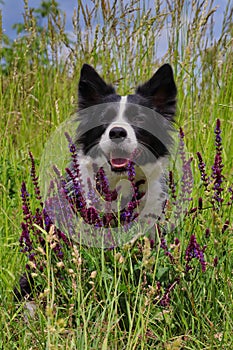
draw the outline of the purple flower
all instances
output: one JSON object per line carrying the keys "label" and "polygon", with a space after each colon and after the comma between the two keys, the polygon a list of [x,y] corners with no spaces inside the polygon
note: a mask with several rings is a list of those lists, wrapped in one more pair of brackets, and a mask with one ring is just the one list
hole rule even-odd
{"label": "purple flower", "polygon": [[198,202],[198,209],[201,210],[203,209],[203,202],[202,197],[199,197]]}
{"label": "purple flower", "polygon": [[170,295],[171,293],[174,289],[177,284],[179,284],[180,280],[180,279],[178,276],[171,285],[170,283],[170,285],[166,290],[160,301],[160,305],[164,307],[168,307],[170,304]]}
{"label": "purple flower", "polygon": [[185,147],[184,140],[184,132],[182,128],[180,126],[179,133],[179,140],[180,138],[179,145],[179,152],[183,165],[186,161]]}
{"label": "purple flower", "polygon": [[172,264],[173,263],[175,262],[175,258],[173,256],[171,252],[170,252],[165,239],[164,237],[161,237],[162,233],[161,235],[161,231],[162,230],[158,229],[158,232],[160,236],[160,245],[162,249],[163,249],[166,256],[168,256]]}
{"label": "purple flower", "polygon": [[34,158],[31,152],[29,152],[29,154],[31,161],[31,177],[34,187],[34,191],[36,198],[36,199],[40,201],[40,205],[43,206],[42,199],[39,186],[38,180],[38,176],[36,175],[35,164]]}
{"label": "purple flower", "polygon": [[28,229],[28,225],[25,223],[21,223],[21,226],[22,230],[21,235],[19,241],[20,245],[22,248],[22,252],[29,252],[33,250],[33,246],[32,242],[30,238],[30,234]]}
{"label": "purple flower", "polygon": [[228,191],[231,195],[230,196],[229,202],[228,200],[227,205],[232,205],[233,203],[233,191],[232,187],[229,187],[228,190]]}
{"label": "purple flower", "polygon": [[200,171],[202,181],[204,186],[205,186],[205,190],[208,190],[208,186],[210,182],[209,178],[206,172],[206,166],[203,160],[202,156],[200,152],[197,152],[198,159],[199,163],[198,162],[198,167]]}
{"label": "purple flower", "polygon": [[221,155],[217,153],[215,156],[215,159],[214,164],[212,167],[212,175],[211,175],[214,180],[214,188],[213,186],[214,192],[213,198],[217,203],[221,204],[223,202],[222,193],[223,191],[222,184],[224,177],[222,173],[222,169],[223,167],[222,163],[222,159]]}
{"label": "purple flower", "polygon": [[98,227],[102,226],[101,223],[99,215],[96,209],[94,208],[96,207],[90,207],[86,209],[86,213],[85,220],[87,223]]}
{"label": "purple flower", "polygon": [[215,257],[213,263],[214,267],[217,267],[218,263],[218,259],[219,261],[218,257]]}
{"label": "purple flower", "polygon": [[218,118],[216,122],[215,135],[216,135],[215,139],[215,143],[217,154],[220,154],[221,156],[222,148],[222,140],[220,134],[221,136],[221,130],[220,128],[221,124],[219,119]]}
{"label": "purple flower", "polygon": [[211,177],[213,178],[214,182],[214,188],[213,186],[214,192],[213,199],[220,205],[223,201],[222,194],[223,190],[222,185],[224,177],[222,173],[223,168],[222,157],[222,145],[220,124],[220,120],[218,119],[217,119],[215,131],[215,135],[216,135],[215,139],[216,153],[215,157],[214,164],[212,167],[212,173]]}
{"label": "purple flower", "polygon": [[222,233],[224,233],[229,227],[230,221],[228,220],[226,220],[222,228]]}
{"label": "purple flower", "polygon": [[113,201],[117,199],[117,190],[115,189],[112,191],[110,188],[109,182],[106,175],[105,174],[103,167],[100,167],[97,172],[96,175],[96,188],[98,192],[102,195],[105,201],[109,202]]}
{"label": "purple flower", "polygon": [[206,246],[205,246],[201,249],[198,243],[197,242],[195,235],[191,235],[189,243],[186,249],[185,255],[186,265],[186,272],[187,272],[192,269],[191,268],[190,263],[193,259],[197,259],[200,263],[202,268],[202,271],[205,272],[206,270],[206,263],[204,257],[204,252],[206,248]]}
{"label": "purple flower", "polygon": [[70,168],[65,169],[68,175],[68,181],[63,188],[67,194],[67,198],[69,202],[75,209],[81,213],[81,215],[85,216],[86,204],[86,202],[80,180]]}
{"label": "purple flower", "polygon": [[180,185],[181,183],[179,194],[177,191],[174,181],[174,176],[172,171],[169,172],[169,178],[168,185],[171,193],[172,203],[174,207],[174,217],[179,218],[181,214],[186,214],[188,211],[183,205],[184,202],[191,201],[192,199],[193,179],[191,165],[193,158],[186,159],[185,147],[184,140],[184,133],[181,127],[180,129],[179,134],[179,150],[178,150],[182,165],[182,175],[180,181]]}
{"label": "purple flower", "polygon": [[190,201],[192,200],[191,193],[192,195],[193,180],[192,176],[191,163],[193,159],[194,158],[189,158],[188,160],[183,163],[183,175],[181,181],[182,185],[181,186],[181,194],[182,200],[186,200]]}
{"label": "purple flower", "polygon": [[176,188],[175,186],[173,172],[171,171],[169,171],[169,181],[168,185],[171,192],[171,198],[176,202],[177,197],[176,192]]}
{"label": "purple flower", "polygon": [[208,228],[206,228],[205,233],[205,237],[208,238],[209,238],[210,234],[210,229]]}
{"label": "purple flower", "polygon": [[70,168],[73,170],[71,170],[75,177],[76,178],[78,179],[79,184],[81,188],[83,187],[82,182],[81,176],[78,156],[76,147],[68,133],[65,133],[65,135],[69,143],[69,147],[71,155],[71,160],[72,160]]}

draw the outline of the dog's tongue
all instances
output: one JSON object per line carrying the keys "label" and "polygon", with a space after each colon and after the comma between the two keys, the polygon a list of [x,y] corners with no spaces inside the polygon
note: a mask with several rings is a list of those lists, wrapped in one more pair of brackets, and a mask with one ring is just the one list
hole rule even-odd
{"label": "dog's tongue", "polygon": [[128,163],[128,159],[122,158],[114,158],[110,160],[111,164],[114,168],[121,168],[126,167]]}

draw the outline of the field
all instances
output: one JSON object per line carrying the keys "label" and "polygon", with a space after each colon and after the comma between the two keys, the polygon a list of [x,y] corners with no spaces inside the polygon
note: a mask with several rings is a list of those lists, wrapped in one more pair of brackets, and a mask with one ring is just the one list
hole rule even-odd
{"label": "field", "polygon": [[[55,1],[43,1],[39,9],[31,9],[25,0],[24,23],[14,25],[19,34],[17,40],[12,41],[1,31],[0,143],[1,147],[0,162],[0,349],[79,349],[83,350],[184,349],[233,349],[233,187],[233,34],[231,1],[226,5],[221,23],[215,23],[215,8],[212,1],[161,1],[152,2],[133,0],[129,2],[107,0],[92,2],[87,6],[78,0],[73,19],[73,34],[65,32],[65,17]],[[39,220],[42,216],[37,190],[37,177],[41,157],[47,140],[59,125],[77,110],[77,87],[81,68],[84,62],[93,65],[108,82],[112,82],[122,96],[131,93],[138,84],[150,78],[159,66],[166,62],[172,65],[178,90],[178,103],[175,129],[180,130],[181,144],[185,142],[185,158],[182,172],[192,171],[193,183],[184,178],[183,190],[189,198],[187,212],[183,220],[164,236],[159,231],[160,239],[155,249],[147,238],[140,237],[136,242],[113,249],[101,249],[69,244],[57,236],[52,225],[47,230]],[[25,308],[25,302],[16,302],[13,291],[25,269],[32,271],[34,287],[33,302],[34,314],[30,315]],[[176,182],[170,179],[171,197],[171,210],[176,211],[183,194],[176,193]],[[20,245],[21,232],[29,228],[33,257],[25,251],[25,242]],[[216,25],[220,28],[220,36],[214,36]],[[63,254],[56,254],[58,245]],[[28,216],[33,224],[28,227]]]}

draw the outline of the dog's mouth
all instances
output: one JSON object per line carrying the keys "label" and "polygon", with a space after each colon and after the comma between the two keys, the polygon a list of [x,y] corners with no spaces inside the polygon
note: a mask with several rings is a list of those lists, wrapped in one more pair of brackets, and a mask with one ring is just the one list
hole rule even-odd
{"label": "dog's mouth", "polygon": [[115,153],[117,154],[112,153],[110,154],[109,159],[109,164],[111,165],[111,169],[114,171],[120,172],[121,171],[126,171],[128,166],[131,159],[131,156],[120,152]]}
{"label": "dog's mouth", "polygon": [[110,153],[108,159],[108,161],[111,167],[112,171],[119,172],[123,172],[128,170],[131,162],[135,163],[135,162],[137,158],[140,154],[141,153],[140,150],[136,149],[131,153],[125,151],[119,150]]}
{"label": "dog's mouth", "polygon": [[117,171],[122,171],[126,170],[127,167],[129,163],[129,159],[123,158],[111,158],[109,161],[112,168],[113,169]]}

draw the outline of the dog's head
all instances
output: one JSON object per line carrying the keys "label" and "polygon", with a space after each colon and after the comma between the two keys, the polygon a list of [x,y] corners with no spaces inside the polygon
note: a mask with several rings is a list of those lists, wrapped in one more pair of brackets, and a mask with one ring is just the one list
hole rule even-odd
{"label": "dog's head", "polygon": [[168,147],[170,142],[170,138],[168,133],[170,122],[173,121],[176,107],[176,95],[177,91],[171,66],[167,64],[163,65],[147,82],[137,87],[135,94],[124,96],[117,95],[112,85],[107,84],[91,66],[84,64],[82,68],[80,78],[78,90],[78,97],[80,121],[78,129],[77,142],[81,147],[84,155],[89,155],[94,158],[99,156],[105,157],[110,166],[112,171],[119,172],[125,172],[130,160],[135,160],[142,165],[152,162],[152,158],[157,159],[164,156],[168,153]]}

